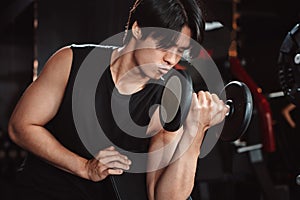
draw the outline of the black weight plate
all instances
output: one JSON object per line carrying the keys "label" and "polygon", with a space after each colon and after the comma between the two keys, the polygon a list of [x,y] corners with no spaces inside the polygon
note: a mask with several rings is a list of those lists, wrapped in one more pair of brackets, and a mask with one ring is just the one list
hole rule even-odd
{"label": "black weight plate", "polygon": [[230,111],[227,117],[226,115],[224,126],[220,138],[224,141],[234,141],[240,138],[244,134],[248,127],[251,120],[252,115],[253,105],[252,96],[250,91],[246,84],[238,81],[232,81],[225,86],[221,94],[224,92],[226,93],[227,104],[230,106]]}
{"label": "black weight plate", "polygon": [[192,98],[192,94],[193,90],[191,77],[188,75],[186,71],[182,70],[178,70],[172,69],[165,77],[165,83],[164,88],[161,99],[159,112],[160,116],[160,120],[162,125],[165,130],[170,131],[175,131],[179,129],[183,124],[186,118],[190,108]]}
{"label": "black weight plate", "polygon": [[300,70],[300,66],[298,58],[300,54],[300,24],[297,24],[286,36],[280,48],[278,63],[279,82],[284,93],[288,98],[291,102],[297,106],[300,106]]}

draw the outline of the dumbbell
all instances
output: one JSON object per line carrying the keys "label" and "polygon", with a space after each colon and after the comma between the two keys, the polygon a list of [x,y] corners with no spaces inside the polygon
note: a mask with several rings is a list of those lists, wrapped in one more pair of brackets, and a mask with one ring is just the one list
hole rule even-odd
{"label": "dumbbell", "polygon": [[[177,131],[183,124],[187,116],[191,105],[193,89],[193,84],[190,75],[184,70],[177,70],[173,69],[164,80],[164,88],[161,97],[160,107],[159,111],[161,123],[166,131]],[[253,107],[252,96],[250,91],[246,84],[238,81],[231,81],[222,90],[219,95],[221,97],[226,96],[225,104],[229,107],[229,111],[226,116],[223,129],[220,138],[224,141],[234,141],[240,138],[246,131],[251,120]]]}

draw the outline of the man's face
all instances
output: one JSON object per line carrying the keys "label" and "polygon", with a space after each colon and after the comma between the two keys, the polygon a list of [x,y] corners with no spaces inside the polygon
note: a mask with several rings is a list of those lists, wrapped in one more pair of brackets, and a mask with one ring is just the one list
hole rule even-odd
{"label": "man's face", "polygon": [[136,47],[137,49],[134,54],[134,59],[141,72],[146,76],[152,79],[158,79],[168,72],[172,68],[179,62],[182,56],[184,51],[188,49],[190,44],[191,30],[186,26],[184,26],[178,39],[176,43],[167,49],[159,48],[158,46],[158,42],[150,36],[143,40],[139,40]]}

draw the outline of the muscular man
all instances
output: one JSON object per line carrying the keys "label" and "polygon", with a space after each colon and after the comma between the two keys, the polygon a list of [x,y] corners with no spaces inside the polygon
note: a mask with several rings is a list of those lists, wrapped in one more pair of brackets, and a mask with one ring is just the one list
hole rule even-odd
{"label": "muscular man", "polygon": [[[146,173],[145,187],[147,191],[144,197],[151,200],[170,199],[187,199],[192,191],[197,162],[202,141],[207,129],[223,120],[228,109],[225,105],[216,95],[201,91],[193,94],[191,107],[183,127],[174,132],[168,132],[162,128],[157,110],[153,111],[149,119],[149,111],[142,106],[150,104],[155,104],[160,96],[156,86],[148,86],[149,80],[158,80],[179,62],[184,51],[188,50],[193,51],[188,38],[192,38],[196,41],[201,42],[203,37],[204,21],[201,12],[195,0],[137,0],[130,12],[123,46],[119,48],[111,48],[105,47],[106,51],[110,51],[110,65],[104,72],[97,87],[96,98],[96,110],[98,119],[106,135],[118,144],[125,145],[128,149],[139,152],[147,151],[152,152],[174,141],[172,150],[157,157],[148,157],[148,167],[159,161],[167,163],[165,167]],[[49,59],[39,77],[29,86],[18,103],[11,117],[9,124],[9,134],[13,141],[30,152],[25,164],[18,175],[18,192],[19,198],[34,199],[109,199],[107,181],[109,176],[118,176],[131,167],[132,162],[126,155],[122,154],[113,146],[109,146],[92,155],[80,140],[74,122],[72,112],[72,93],[76,76],[85,57],[95,48],[105,48],[100,46],[74,46],[61,48]],[[149,140],[145,139],[141,143],[131,138],[123,138],[124,133],[117,126],[109,109],[111,100],[112,88],[116,88],[120,99],[127,95],[133,96],[133,103],[130,104],[132,115],[148,125],[147,131],[140,135],[154,134]],[[162,35],[158,32],[144,31],[143,27],[159,27],[173,30],[180,33],[173,37]],[[99,67],[107,67],[102,65],[99,60]],[[176,155],[178,159],[172,160]],[[188,149],[182,151],[188,145]]]}

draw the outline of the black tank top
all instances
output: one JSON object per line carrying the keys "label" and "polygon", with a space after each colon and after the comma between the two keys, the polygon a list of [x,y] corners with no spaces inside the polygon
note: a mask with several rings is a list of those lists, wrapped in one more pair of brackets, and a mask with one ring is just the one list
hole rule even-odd
{"label": "black tank top", "polygon": [[[132,119],[138,125],[147,127],[153,113],[150,108],[154,110],[152,106],[160,103],[160,99],[161,89],[160,84],[147,84],[145,88],[132,95],[123,95],[114,90],[115,86],[111,75],[110,68],[106,66],[98,66],[101,67],[107,67],[104,72],[97,86],[97,91],[95,97],[95,109],[99,123],[108,138],[117,146],[129,151],[138,152],[147,152],[150,138],[140,138],[129,135],[122,130],[115,121],[111,109],[112,97],[117,99],[118,102],[129,101],[129,112]],[[31,154],[29,154],[23,167],[18,176],[18,182],[20,187],[34,189],[34,192],[27,191],[24,194],[20,193],[26,200],[26,194],[28,199],[34,199],[37,194],[44,194],[53,199],[110,199],[116,199],[111,182],[112,180],[108,178],[97,183],[80,178],[56,168],[50,165]],[[110,56],[113,48],[93,45],[72,45],[73,59],[71,70],[63,99],[57,114],[45,127],[49,130],[62,145],[79,155],[88,159],[92,159],[92,155],[83,144],[78,134],[74,123],[72,111],[72,95],[75,79],[82,63],[89,53],[95,48],[101,50],[98,52],[106,51]],[[140,195],[144,195],[146,200],[146,189],[145,174],[140,174],[140,178],[137,178],[145,183],[137,183]],[[140,132],[141,136],[144,137],[147,132]],[[129,199],[125,197],[120,199]],[[135,199],[142,199],[138,197]]]}

